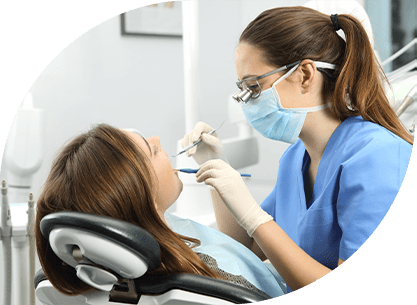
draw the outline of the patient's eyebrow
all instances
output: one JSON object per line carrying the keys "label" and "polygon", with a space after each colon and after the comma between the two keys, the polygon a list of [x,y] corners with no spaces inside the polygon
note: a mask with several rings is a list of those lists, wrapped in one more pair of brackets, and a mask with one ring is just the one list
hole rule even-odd
{"label": "patient's eyebrow", "polygon": [[142,136],[141,136],[143,140],[144,140],[147,145],[149,149],[151,157],[153,155],[152,152],[152,150],[147,140]]}

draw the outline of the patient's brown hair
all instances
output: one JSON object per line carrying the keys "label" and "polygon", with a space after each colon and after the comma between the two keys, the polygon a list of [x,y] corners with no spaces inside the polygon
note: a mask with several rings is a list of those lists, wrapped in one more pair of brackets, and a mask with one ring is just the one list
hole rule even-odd
{"label": "patient's brown hair", "polygon": [[73,268],[63,263],[55,254],[47,241],[40,231],[40,221],[45,215],[60,211],[75,211],[113,217],[140,226],[152,234],[159,243],[161,250],[161,266],[151,274],[193,273],[218,278],[223,278],[205,264],[201,260],[191,249],[189,245],[194,246],[199,244],[198,240],[177,234],[170,229],[160,217],[156,210],[154,197],[155,187],[153,168],[146,155],[123,131],[105,124],[99,124],[86,133],[78,136],[63,147],[53,164],[38,201],[35,228],[37,252],[44,272],[54,287],[64,294],[71,295],[77,295],[93,289],[78,278]]}

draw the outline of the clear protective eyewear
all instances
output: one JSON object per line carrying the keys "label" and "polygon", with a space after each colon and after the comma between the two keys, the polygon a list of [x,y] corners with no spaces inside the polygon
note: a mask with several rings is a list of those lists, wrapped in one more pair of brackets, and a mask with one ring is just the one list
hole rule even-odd
{"label": "clear protective eyewear", "polygon": [[300,60],[296,62],[279,68],[259,76],[248,78],[241,81],[236,82],[237,87],[241,90],[231,97],[237,102],[240,103],[248,103],[251,98],[254,99],[258,97],[261,93],[261,87],[258,82],[258,80],[266,77],[276,73],[282,71],[286,70],[302,62]]}

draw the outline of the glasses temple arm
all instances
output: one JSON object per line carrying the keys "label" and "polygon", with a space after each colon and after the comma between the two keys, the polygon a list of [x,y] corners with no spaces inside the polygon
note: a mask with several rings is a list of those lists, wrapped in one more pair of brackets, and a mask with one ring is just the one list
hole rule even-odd
{"label": "glasses temple arm", "polygon": [[241,81],[235,83],[238,85],[238,86],[244,82],[245,81],[252,80],[256,81],[262,78],[269,76],[278,72],[281,71],[288,69],[302,62],[301,61],[300,59],[299,61],[295,62],[294,63],[283,66],[277,69],[264,74],[259,76],[245,79]]}

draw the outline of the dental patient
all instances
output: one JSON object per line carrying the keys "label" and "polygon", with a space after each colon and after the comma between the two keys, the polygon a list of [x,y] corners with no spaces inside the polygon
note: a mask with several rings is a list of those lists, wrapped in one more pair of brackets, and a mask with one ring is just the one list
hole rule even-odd
{"label": "dental patient", "polygon": [[244,246],[218,231],[186,219],[180,218],[165,212],[179,197],[182,190],[182,183],[172,166],[167,155],[161,148],[158,137],[144,138],[134,133],[116,128],[105,124],[101,124],[76,137],[62,148],[53,163],[51,170],[38,199],[35,228],[37,250],[41,265],[46,275],[55,288],[66,295],[77,295],[93,289],[78,278],[74,269],[64,263],[57,257],[40,231],[40,221],[48,214],[61,211],[74,211],[107,216],[134,224],[143,228],[153,235],[160,245],[161,252],[160,256],[161,266],[147,274],[162,275],[185,273],[196,274],[229,281],[236,283],[261,293],[265,293],[272,297],[281,296],[283,292],[278,279],[260,259]]}

